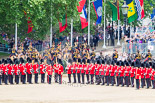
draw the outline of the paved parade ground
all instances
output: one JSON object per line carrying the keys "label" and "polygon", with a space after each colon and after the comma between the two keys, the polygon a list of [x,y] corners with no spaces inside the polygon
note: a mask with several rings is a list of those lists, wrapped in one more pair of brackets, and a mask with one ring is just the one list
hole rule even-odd
{"label": "paved parade ground", "polygon": [[22,85],[24,84],[16,85],[4,85],[4,84],[0,86],[0,103],[155,103],[155,90],[149,89],[143,89],[137,90],[134,88],[128,87],[130,88],[124,87],[108,86],[92,85],[72,84],[68,84],[67,81],[67,77],[63,77],[63,83],[62,85],[56,84],[54,83],[50,85],[46,83],[44,84],[30,84]]}

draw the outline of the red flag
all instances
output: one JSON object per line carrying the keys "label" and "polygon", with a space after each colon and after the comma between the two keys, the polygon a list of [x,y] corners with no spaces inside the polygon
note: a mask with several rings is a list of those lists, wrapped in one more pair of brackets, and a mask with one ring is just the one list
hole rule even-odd
{"label": "red flag", "polygon": [[86,0],[82,0],[79,2],[79,6],[77,6],[78,12],[82,12],[82,10],[85,4]]}
{"label": "red flag", "polygon": [[63,32],[67,27],[68,26],[67,21],[67,15],[64,15],[63,20],[62,18],[62,22],[59,22],[59,32]]}
{"label": "red flag", "polygon": [[[33,27],[32,20],[31,22],[30,18],[29,16],[27,21],[28,25],[28,29],[27,33],[33,32],[32,31]],[[26,11],[25,10],[24,13],[26,17],[27,18],[26,14],[27,15]]]}
{"label": "red flag", "polygon": [[120,20],[120,16],[119,9],[119,0],[117,0],[117,10],[118,20]]}

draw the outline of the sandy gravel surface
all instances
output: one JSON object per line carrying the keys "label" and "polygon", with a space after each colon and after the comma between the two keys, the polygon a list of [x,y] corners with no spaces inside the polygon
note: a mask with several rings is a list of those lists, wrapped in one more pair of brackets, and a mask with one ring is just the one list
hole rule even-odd
{"label": "sandy gravel surface", "polygon": [[22,85],[24,84],[14,85],[1,85],[0,88],[0,103],[155,103],[155,90],[151,89],[143,89],[137,90],[134,88],[128,87],[130,88],[124,87],[119,87],[113,86],[115,87],[110,86],[90,85],[73,84],[69,84],[67,83],[67,79],[65,76],[63,79],[63,83],[62,85],[56,84],[54,83],[50,85],[46,83],[47,84],[30,84]]}

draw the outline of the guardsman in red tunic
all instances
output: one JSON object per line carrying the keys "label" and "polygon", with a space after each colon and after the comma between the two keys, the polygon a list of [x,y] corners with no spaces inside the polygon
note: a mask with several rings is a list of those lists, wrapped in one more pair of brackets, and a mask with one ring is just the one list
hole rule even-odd
{"label": "guardsman in red tunic", "polygon": [[154,65],[151,67],[153,68],[151,72],[151,77],[152,85],[152,89],[155,89],[155,62]]}
{"label": "guardsman in red tunic", "polygon": [[92,61],[91,64],[90,74],[91,78],[91,84],[94,84],[94,78],[95,68],[95,64],[94,66],[95,62],[96,61]]}
{"label": "guardsman in red tunic", "polygon": [[59,59],[58,70],[59,82],[59,84],[62,84],[62,80],[63,68],[61,59]]}
{"label": "guardsman in red tunic", "polygon": [[138,80],[142,77],[141,76],[140,63],[139,61],[136,61],[136,71],[135,75],[137,76],[135,76],[136,82],[136,89],[139,89],[140,85],[140,81]]}
{"label": "guardsman in red tunic", "polygon": [[47,83],[51,84],[52,76],[53,70],[52,61],[48,60],[48,63],[46,71],[47,71]]}
{"label": "guardsman in red tunic", "polygon": [[144,75],[146,72],[146,68],[144,68],[144,64],[142,62],[141,66],[140,70],[141,68],[141,88],[144,88],[145,84],[145,80]]}
{"label": "guardsman in red tunic", "polygon": [[130,63],[126,62],[125,71],[125,84],[128,88],[129,87],[130,79],[129,75],[130,69],[129,64]]}
{"label": "guardsman in red tunic", "polygon": [[114,77],[115,73],[115,62],[113,60],[112,63],[110,64],[112,64],[110,69],[110,73],[111,81],[112,86],[114,86],[115,80],[115,75]]}
{"label": "guardsman in red tunic", "polygon": [[120,82],[120,78],[119,73],[121,66],[120,62],[119,61],[115,64],[117,64],[117,66],[115,66],[115,77],[116,75],[117,86],[119,86]]}
{"label": "guardsman in red tunic", "polygon": [[110,80],[109,82],[110,77],[109,79],[110,73],[109,74],[110,68],[110,64],[109,66],[110,62],[109,60],[107,64],[107,65],[104,71],[105,71],[105,77],[107,85],[105,86],[109,86]]}
{"label": "guardsman in red tunic", "polygon": [[58,63],[56,62],[53,66],[54,71],[54,75],[55,83],[58,83]]}
{"label": "guardsman in red tunic", "polygon": [[67,83],[71,83],[71,77],[72,69],[71,71],[72,65],[72,60],[70,58],[68,61],[68,64],[66,68],[68,76],[68,77],[69,82]]}
{"label": "guardsman in red tunic", "polygon": [[97,84],[95,85],[100,85],[100,78],[99,73],[100,75],[99,71],[100,67],[100,61],[98,59],[97,62],[95,65],[95,68],[96,72],[95,70],[96,82]]}
{"label": "guardsman in red tunic", "polygon": [[45,79],[46,67],[44,63],[44,61],[45,60],[41,59],[40,69],[41,79],[41,83],[44,83],[45,81]]}
{"label": "guardsman in red tunic", "polygon": [[90,66],[90,61],[91,60],[87,59],[87,64],[85,70],[86,77],[87,79],[87,83],[85,84],[89,84],[90,83],[89,78],[89,69],[91,65]]}
{"label": "guardsman in red tunic", "polygon": [[100,72],[102,83],[101,85],[104,85],[104,74],[105,62],[106,61],[102,60],[102,63],[100,67]]}
{"label": "guardsman in red tunic", "polygon": [[34,73],[35,77],[34,80],[37,85],[38,83],[38,76],[39,68],[38,61],[39,60],[35,59],[35,64],[33,66]]}
{"label": "guardsman in red tunic", "polygon": [[7,59],[6,61],[5,59],[3,68],[4,78],[4,82],[7,86],[8,84],[8,72],[7,63]]}
{"label": "guardsman in red tunic", "polygon": [[21,60],[20,68],[21,74],[22,83],[25,84],[26,84],[26,76],[27,72],[26,65],[24,65],[24,60]]}
{"label": "guardsman in red tunic", "polygon": [[76,66],[77,68],[76,60],[77,59],[73,58],[73,65],[71,69],[72,69],[72,70],[74,81],[73,83],[76,83]]}
{"label": "guardsman in red tunic", "polygon": [[27,67],[28,79],[29,84],[32,84],[32,76],[33,70],[32,65],[32,61],[33,60],[29,59]]}
{"label": "guardsman in red tunic", "polygon": [[18,60],[15,60],[15,65],[14,63],[13,69],[15,70],[14,74],[15,72],[15,80],[16,84],[19,84],[19,77],[20,73],[19,64]]}
{"label": "guardsman in red tunic", "polygon": [[133,61],[131,64],[130,76],[131,78],[131,86],[134,87],[134,79],[136,70],[134,66],[136,66]]}
{"label": "guardsman in red tunic", "polygon": [[85,62],[86,64],[85,59],[83,59],[82,62],[82,67],[80,68],[81,72],[82,80],[82,84],[86,83],[85,82],[84,79],[85,73],[84,68],[85,70],[86,66]]}
{"label": "guardsman in red tunic", "polygon": [[123,82],[125,70],[124,66],[124,62],[121,62],[121,66],[122,66],[120,70],[120,76],[122,87],[124,86],[124,82]]}
{"label": "guardsman in red tunic", "polygon": [[82,67],[81,63],[81,59],[78,59],[78,61],[76,69],[77,73],[78,83],[81,83],[80,76],[80,68]]}
{"label": "guardsman in red tunic", "polygon": [[151,67],[150,69],[150,64],[147,63],[146,66],[146,75],[145,76],[146,78],[147,90],[150,86],[150,77],[152,69]]}
{"label": "guardsman in red tunic", "polygon": [[9,61],[10,64],[8,64],[7,68],[8,66],[8,70],[9,80],[10,84],[13,84],[13,77],[14,73],[13,64],[12,60]]}

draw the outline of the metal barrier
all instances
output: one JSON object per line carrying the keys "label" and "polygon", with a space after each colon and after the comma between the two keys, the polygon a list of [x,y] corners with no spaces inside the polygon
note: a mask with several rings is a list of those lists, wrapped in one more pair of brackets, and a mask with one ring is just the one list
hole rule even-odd
{"label": "metal barrier", "polygon": [[11,47],[9,45],[5,44],[0,44],[0,52],[11,53]]}
{"label": "metal barrier", "polygon": [[155,56],[155,42],[150,42],[146,43],[123,43],[122,46],[122,52],[124,53],[133,54],[137,53],[137,49],[138,51],[139,49],[140,53],[147,54],[148,52],[148,48],[150,50],[152,55]]}

